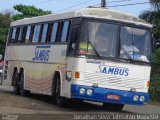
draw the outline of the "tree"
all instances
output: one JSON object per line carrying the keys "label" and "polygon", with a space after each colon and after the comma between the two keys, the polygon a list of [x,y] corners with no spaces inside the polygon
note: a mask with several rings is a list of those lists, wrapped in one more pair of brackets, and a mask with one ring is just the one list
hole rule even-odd
{"label": "tree", "polygon": [[33,6],[20,5],[22,4],[18,5],[16,5],[15,4],[14,9],[18,11],[18,14],[12,15],[11,12],[3,13],[4,14],[0,13],[0,55],[1,53],[4,57],[5,48],[7,37],[9,30],[9,28],[11,21],[17,20],[25,18],[35,17],[36,16],[40,16],[44,15],[51,14],[51,11],[44,11],[41,9],[36,8]]}
{"label": "tree", "polygon": [[156,11],[158,10],[159,12],[160,8],[160,0],[149,0],[151,4]]}
{"label": "tree", "polygon": [[155,100],[160,100],[160,48],[156,50],[153,57],[152,66],[151,79],[151,83],[150,88],[151,98]]}
{"label": "tree", "polygon": [[13,20],[17,20],[25,18],[29,18],[32,17],[45,15],[53,13],[50,11],[44,11],[41,9],[39,9],[33,6],[28,6],[20,4],[21,5],[16,5],[15,4],[14,9],[18,11],[19,13],[13,16]]}
{"label": "tree", "polygon": [[11,13],[7,12],[9,13],[3,13],[5,14],[0,13],[0,55],[1,53],[4,57],[4,54],[6,42],[7,37],[9,29],[10,24],[12,20],[11,17]]}
{"label": "tree", "polygon": [[152,24],[154,24],[154,33],[153,31],[154,36],[157,40],[160,39],[160,0],[150,0],[151,5],[153,9],[154,10],[147,10],[140,14],[139,17],[143,19]]}

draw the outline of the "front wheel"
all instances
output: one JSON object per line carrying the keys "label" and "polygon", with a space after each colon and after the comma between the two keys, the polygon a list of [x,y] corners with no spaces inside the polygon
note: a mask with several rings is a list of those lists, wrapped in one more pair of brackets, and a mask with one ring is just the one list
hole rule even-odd
{"label": "front wheel", "polygon": [[103,108],[110,110],[122,111],[121,110],[123,109],[124,105],[125,104],[119,104],[107,103],[103,103]]}

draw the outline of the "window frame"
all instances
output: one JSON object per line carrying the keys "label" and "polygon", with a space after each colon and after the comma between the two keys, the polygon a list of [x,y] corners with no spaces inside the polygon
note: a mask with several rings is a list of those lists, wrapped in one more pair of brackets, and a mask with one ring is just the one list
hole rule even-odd
{"label": "window frame", "polygon": [[[121,58],[120,56],[121,44],[121,40],[120,36],[121,38],[121,33],[122,27],[129,27],[139,29],[143,29],[150,32],[151,36],[150,34],[151,46],[150,45],[151,49],[151,57],[153,54],[153,47],[152,43],[153,45],[153,40],[152,36],[151,32],[152,34],[151,29],[148,29],[144,27],[133,26],[125,24],[121,24],[119,27],[119,43],[118,48],[119,46],[119,52],[118,56],[117,56],[119,60],[121,59],[122,60],[126,60],[130,61],[128,57],[128,59],[124,58]],[[149,62],[141,61],[133,59],[133,62],[138,63],[142,64],[140,63],[147,64],[151,65],[151,61]]]}
{"label": "window frame", "polygon": [[[57,20],[56,22],[52,22],[50,25],[49,37],[50,37],[49,43],[57,43],[58,41],[58,36],[59,30],[58,32],[59,28],[59,22]],[[53,41],[51,41],[53,32],[54,32],[54,24],[56,24],[57,23],[56,33],[55,36],[55,40]]]}
{"label": "window frame", "polygon": [[[136,24],[132,23],[128,23],[120,21],[112,20],[108,20],[100,18],[92,18],[82,17],[82,19],[80,23],[80,30],[78,31],[81,31],[83,22],[86,21],[93,22],[91,21],[96,22],[105,22],[109,24],[113,24],[118,25],[117,37],[118,35],[116,42],[116,46],[115,50],[116,48],[115,52],[116,50],[115,57],[113,58],[107,58],[108,61],[116,61],[114,62],[118,61],[120,63],[126,63],[126,61],[123,61],[123,60],[119,58],[119,54],[120,50],[119,52],[120,46],[120,30],[121,26],[125,26],[132,27],[136,28],[149,30],[151,32],[152,29],[148,27],[141,25],[137,26]],[[151,63],[148,63],[136,61],[137,62],[131,63],[133,62],[128,62],[131,64],[146,65],[151,66]],[[78,47],[80,43],[79,39],[80,35],[78,33],[77,40],[78,38],[77,45]],[[74,57],[78,57],[77,52],[78,52],[78,48],[76,48],[76,52],[77,51]],[[151,40],[151,46],[153,42],[153,37]],[[153,50],[153,47],[152,48]]]}
{"label": "window frame", "polygon": [[[32,37],[31,37],[31,41],[33,44],[39,43],[41,38],[42,24],[41,23],[40,24],[35,24],[31,31],[32,31]],[[35,31],[38,32],[38,34],[37,33],[35,33]],[[37,38],[36,41],[34,39]],[[36,27],[38,27],[36,28]],[[39,29],[37,30],[37,29]],[[34,37],[36,37],[34,38]],[[37,34],[37,35],[36,35]],[[35,35],[35,36],[34,35]]]}
{"label": "window frame", "polygon": [[[70,21],[68,20],[64,21],[63,20],[63,25],[61,29],[60,41],[59,39],[59,41],[63,43],[67,42],[68,38],[69,35],[68,35],[70,28]],[[67,33],[65,37],[65,41],[62,41],[63,35],[65,33],[64,28],[65,27],[65,23],[68,23],[67,30],[66,34]]]}
{"label": "window frame", "polygon": [[[71,23],[70,21],[73,21],[71,20],[76,18],[71,18],[69,19],[64,19],[49,21],[42,22],[36,23],[28,24],[13,26],[10,27],[11,30],[9,34],[10,34],[10,37],[8,39],[9,41],[7,45],[16,45],[19,43],[11,43],[12,31],[13,33],[12,29],[15,28],[23,27],[24,28],[30,26],[31,26],[31,28],[28,43],[26,43],[27,28],[26,31],[25,33],[24,31],[24,38],[25,36],[24,41],[25,42],[23,42],[20,44],[27,45],[46,44],[67,44],[67,42],[61,42],[59,40],[59,33],[61,32],[58,32],[62,29],[59,27],[58,27],[56,39],[56,42],[52,42],[50,41],[51,39],[50,35],[51,25],[53,23],[57,23],[57,22],[61,24],[61,23],[65,21],[69,21],[69,23]],[[35,42],[32,42],[33,37],[33,33],[35,25],[37,25],[40,24],[41,26],[41,31],[43,28],[43,24],[48,24],[48,29],[47,34],[46,41],[45,43],[41,42],[41,35],[39,38],[38,42],[34,43]],[[68,38],[70,29],[68,29],[67,37],[67,41],[68,41]],[[71,24],[69,24],[69,28],[70,26]],[[79,18],[78,16],[77,18]]]}
{"label": "window frame", "polygon": [[[47,40],[49,29],[49,23],[44,23],[43,25],[42,23],[41,31],[40,35],[41,33],[40,39],[40,43],[44,44],[45,42],[46,44]],[[45,36],[44,40],[45,39],[42,43],[42,41],[43,37],[44,33],[43,34],[44,30],[46,24],[47,25],[47,29],[44,31],[46,31]]]}
{"label": "window frame", "polygon": [[[127,23],[122,21],[112,20],[100,18],[96,18],[82,17],[76,17],[68,19],[64,19],[49,21],[41,22],[39,23],[27,24],[16,26],[12,26],[10,27],[11,29],[17,27],[15,28],[22,26],[31,26],[30,36],[30,43],[26,43],[26,39],[25,38],[25,43],[22,43],[22,45],[36,45],[43,44],[50,45],[65,44],[69,44],[70,37],[70,33],[67,34],[69,35],[67,39],[69,40],[65,43],[59,42],[58,41],[53,43],[51,42],[50,41],[49,30],[50,32],[50,24],[57,22],[59,22],[66,21],[66,20],[70,21],[70,25],[69,25],[70,27],[69,32],[71,31],[71,27],[75,25],[72,24],[78,25],[77,24],[80,26],[79,29],[80,32],[81,28],[81,26],[83,21],[86,20],[93,21],[97,21],[101,22],[100,21],[109,23],[113,24],[117,24],[119,27],[117,28],[119,28],[117,33],[118,37],[118,39],[116,45],[116,55],[115,59],[110,60],[113,61],[118,61],[123,63],[127,63],[123,61],[118,58],[119,55],[118,55],[120,47],[119,44],[120,46],[120,28],[121,26],[125,26],[139,28],[145,29],[150,31],[151,33],[152,29],[152,28],[145,26],[141,25],[137,26],[136,24],[132,23]],[[41,42],[35,43],[33,44],[31,41],[32,40],[33,26],[37,24],[44,24],[47,23],[49,24],[49,29],[47,34],[47,39],[46,43],[39,43]],[[8,42],[9,44],[6,45],[18,45],[15,43],[11,43],[11,38],[10,36]],[[137,63],[132,63],[130,64],[134,64],[145,65],[141,63],[139,63],[135,62]],[[79,41],[79,33],[77,36],[77,42],[80,42]],[[151,36],[152,40],[151,38],[151,44],[153,44],[153,37]],[[144,64],[150,66],[151,64],[146,63]],[[78,22],[74,22],[73,23],[71,22],[75,20],[76,21],[78,20]],[[9,34],[11,37],[12,33],[9,33]],[[153,45],[152,47],[152,53],[153,51]],[[76,55],[72,57],[77,57],[77,55]],[[9,31],[12,32],[12,31],[13,30]],[[109,60],[111,59],[106,59]],[[80,43],[78,43],[76,43],[78,44]],[[76,49],[77,51],[77,48]]]}
{"label": "window frame", "polygon": [[[12,27],[11,29],[11,33],[10,42],[11,44],[15,44],[16,36],[17,31],[17,27]],[[15,32],[14,35],[15,33],[14,38],[12,38],[14,30],[15,28]]]}
{"label": "window frame", "polygon": [[[112,61],[116,61],[117,59],[117,49],[118,45],[117,42],[119,39],[119,31],[118,33],[119,29],[119,24],[120,26],[119,22],[113,22],[113,20],[99,19],[85,18],[83,18],[80,25],[80,29],[79,32],[81,31],[82,30],[82,26],[84,22],[93,22],[104,23],[108,24],[117,25],[117,30],[116,34],[117,36],[115,40],[116,45],[114,46],[116,47],[115,50],[116,48],[115,52],[115,56],[113,57],[106,57],[105,59]],[[77,46],[78,46],[79,46],[80,42],[80,33],[79,33],[77,39],[78,39],[77,42]],[[79,48],[77,47],[76,51],[76,57],[80,56],[77,54]],[[96,57],[93,59],[98,59],[100,58],[96,58]]]}
{"label": "window frame", "polygon": [[24,38],[22,38],[23,34],[23,31],[24,27],[22,26],[20,27],[19,28],[19,32],[17,38],[18,43],[22,43],[22,39]]}

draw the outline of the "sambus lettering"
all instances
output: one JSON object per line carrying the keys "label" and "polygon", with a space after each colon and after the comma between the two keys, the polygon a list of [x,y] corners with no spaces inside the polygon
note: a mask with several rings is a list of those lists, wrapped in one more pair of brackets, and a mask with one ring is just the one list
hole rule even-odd
{"label": "sambus lettering", "polygon": [[113,75],[127,76],[129,75],[129,69],[127,68],[122,68],[107,66],[100,66],[100,73],[108,74]]}
{"label": "sambus lettering", "polygon": [[49,60],[49,56],[50,50],[47,48],[50,48],[50,46],[37,46],[35,50],[35,55],[33,59],[31,60],[36,61],[47,62]]}

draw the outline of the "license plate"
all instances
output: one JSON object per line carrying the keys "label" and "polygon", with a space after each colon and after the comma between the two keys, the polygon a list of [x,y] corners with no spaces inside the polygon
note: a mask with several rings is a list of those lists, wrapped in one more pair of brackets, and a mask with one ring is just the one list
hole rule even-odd
{"label": "license plate", "polygon": [[114,100],[120,100],[120,96],[118,95],[108,94],[107,97],[107,99]]}

